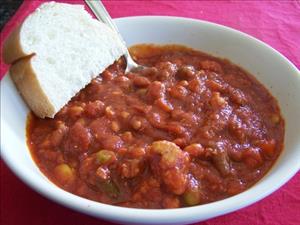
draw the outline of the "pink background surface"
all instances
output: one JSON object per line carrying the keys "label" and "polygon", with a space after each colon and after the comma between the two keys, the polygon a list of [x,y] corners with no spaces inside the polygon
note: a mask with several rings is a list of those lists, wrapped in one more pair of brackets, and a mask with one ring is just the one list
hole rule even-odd
{"label": "pink background surface", "polygon": [[[103,1],[108,10],[113,18],[140,15],[168,15],[195,18],[214,22],[231,27],[251,35],[263,41],[279,51],[295,64],[298,69],[300,68],[300,1],[151,1],[114,1]],[[63,225],[68,224],[81,225],[111,224],[70,210],[48,200],[31,190],[12,174],[2,160],[0,173],[1,181],[1,224],[12,225],[30,224],[35,225]],[[290,181],[279,190],[263,200],[253,205],[233,213],[203,222],[198,225],[282,225],[300,225],[300,173],[298,172]],[[43,1],[25,1],[18,11],[6,25],[1,33],[1,51],[3,42],[12,29],[24,19],[26,15],[35,9]],[[6,73],[8,67],[2,63],[1,57],[0,78]],[[83,1],[63,1],[67,2],[76,2],[83,3]]]}

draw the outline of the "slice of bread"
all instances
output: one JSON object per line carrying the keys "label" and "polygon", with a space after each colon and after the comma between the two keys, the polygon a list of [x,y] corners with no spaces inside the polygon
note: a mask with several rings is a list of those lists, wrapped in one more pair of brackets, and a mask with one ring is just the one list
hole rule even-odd
{"label": "slice of bread", "polygon": [[4,43],[3,52],[4,63],[11,64],[10,74],[18,89],[29,106],[37,116],[42,118],[47,117],[53,118],[56,113],[78,92],[116,60],[120,58],[126,51],[126,46],[120,41],[115,32],[104,24],[95,19],[85,10],[83,5],[73,5],[61,3],[49,2],[41,5],[37,10],[27,17],[23,23],[13,32]]}

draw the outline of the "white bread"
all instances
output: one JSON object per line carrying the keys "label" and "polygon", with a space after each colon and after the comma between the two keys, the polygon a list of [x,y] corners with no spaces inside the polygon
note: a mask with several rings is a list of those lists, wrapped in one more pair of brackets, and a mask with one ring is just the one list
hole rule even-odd
{"label": "white bread", "polygon": [[109,27],[95,19],[85,10],[83,5],[73,5],[61,3],[49,2],[41,5],[37,10],[27,17],[23,23],[13,32],[4,43],[3,52],[4,63],[13,64],[10,69],[10,74],[18,89],[29,106],[37,116],[42,118],[47,117],[53,118],[56,113],[78,92],[116,60],[125,53],[126,47],[118,38],[116,34]]}

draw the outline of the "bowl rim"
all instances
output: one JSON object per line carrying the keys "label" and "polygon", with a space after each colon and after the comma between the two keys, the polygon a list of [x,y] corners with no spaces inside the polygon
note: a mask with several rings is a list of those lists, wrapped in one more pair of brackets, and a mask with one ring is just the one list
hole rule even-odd
{"label": "bowl rim", "polygon": [[[83,198],[65,191],[49,181],[52,185],[46,185],[46,181],[41,182],[32,174],[28,168],[14,164],[13,159],[5,153],[8,148],[8,144],[2,140],[1,143],[1,155],[8,167],[25,183],[43,196],[51,200],[77,211],[90,215],[114,221],[129,222],[160,223],[169,223],[173,221],[181,222],[196,221],[202,216],[207,219],[228,213],[255,203],[278,189],[300,170],[300,163],[295,165],[289,169],[289,172],[281,173],[281,179],[270,187],[265,184],[259,182],[261,191],[257,193],[253,197],[253,187],[237,195],[218,201],[197,206],[174,209],[141,209],[121,207],[97,202]],[[207,25],[247,38],[255,44],[266,49],[276,55],[279,60],[284,60],[286,64],[293,73],[300,74],[296,66],[291,63],[286,57],[279,52],[263,42],[249,35],[235,29],[211,22],[201,20],[182,17],[164,16],[134,16],[130,17],[124,17],[113,19],[118,23],[126,23],[138,20],[144,21],[155,20],[160,20],[169,21],[177,23],[197,23],[198,26]],[[4,132],[4,122],[1,115],[1,132]],[[6,74],[2,80],[11,78]],[[224,210],[224,203],[226,207]]]}

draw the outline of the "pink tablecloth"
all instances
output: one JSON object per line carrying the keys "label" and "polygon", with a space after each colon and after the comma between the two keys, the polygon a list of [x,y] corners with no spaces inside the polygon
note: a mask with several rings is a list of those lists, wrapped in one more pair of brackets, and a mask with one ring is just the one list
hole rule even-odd
{"label": "pink tablecloth", "polygon": [[[239,1],[103,1],[112,17],[119,17],[141,15],[167,15],[188,17],[211,21],[231,27],[249,34],[267,43],[282,53],[300,69],[300,1],[244,1]],[[67,224],[78,225],[83,225],[110,224],[72,211],[54,203],[42,197],[30,189],[17,179],[1,161],[1,224],[10,225],[19,225],[23,224],[40,225],[63,225]],[[198,224],[205,225],[261,225],[300,225],[300,172],[296,176],[279,190],[265,199],[251,206],[230,214]],[[25,1],[21,7],[11,20],[7,23],[1,34],[1,48],[3,41],[11,30],[30,12],[42,2],[40,1]],[[5,74],[7,67],[3,64],[1,59],[1,69],[0,78]],[[67,1],[69,2],[81,2],[83,1]]]}

